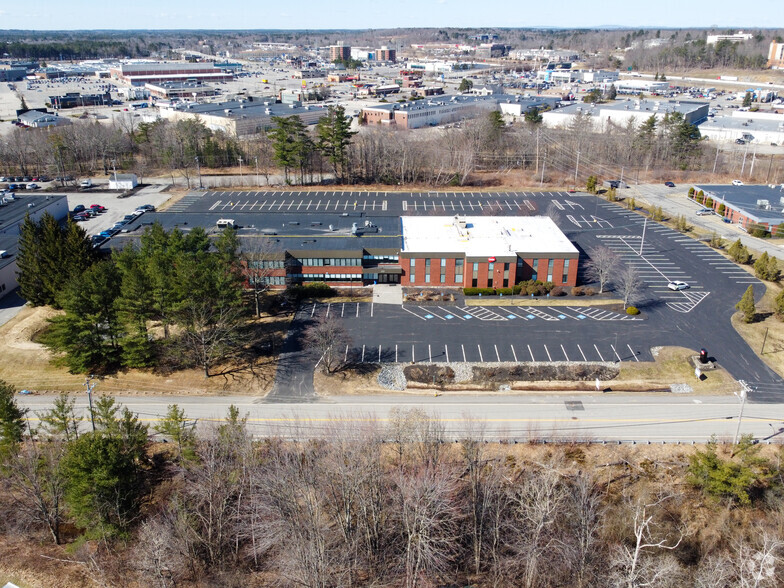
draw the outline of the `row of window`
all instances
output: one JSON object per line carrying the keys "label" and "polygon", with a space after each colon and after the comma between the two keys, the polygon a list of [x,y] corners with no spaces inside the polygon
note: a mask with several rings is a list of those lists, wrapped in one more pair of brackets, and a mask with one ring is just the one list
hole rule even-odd
{"label": "row of window", "polygon": [[286,276],[264,276],[259,278],[253,277],[249,278],[249,282],[253,284],[257,283],[271,286],[276,285],[286,285]]}
{"label": "row of window", "polygon": [[316,274],[306,273],[304,274],[291,274],[290,278],[295,280],[312,281],[347,281],[362,280],[362,274]]}
{"label": "row of window", "polygon": [[399,255],[364,255],[362,260],[370,261],[391,262],[395,262],[399,261]]}
{"label": "row of window", "polygon": [[264,260],[262,261],[250,261],[248,264],[251,269],[285,269],[285,261],[281,260]]}
{"label": "row of window", "polygon": [[362,266],[362,259],[358,258],[303,258],[296,261],[304,266]]}

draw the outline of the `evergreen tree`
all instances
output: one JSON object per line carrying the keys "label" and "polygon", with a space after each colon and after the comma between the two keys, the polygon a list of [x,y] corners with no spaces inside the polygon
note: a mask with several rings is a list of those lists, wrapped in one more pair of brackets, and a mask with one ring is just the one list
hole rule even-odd
{"label": "evergreen tree", "polygon": [[463,78],[460,83],[458,90],[459,92],[464,93],[470,91],[473,87],[473,81],[469,79],[465,78]]}
{"label": "evergreen tree", "polygon": [[543,118],[538,108],[534,107],[528,110],[527,110],[524,116],[524,120],[528,123],[536,125],[543,122]]}
{"label": "evergreen tree", "polygon": [[784,289],[776,296],[775,301],[776,314],[780,320],[784,321]]}
{"label": "evergreen tree", "polygon": [[607,98],[610,100],[615,100],[617,96],[617,92],[616,88],[614,84],[611,84],[608,89],[607,92]]}
{"label": "evergreen tree", "polygon": [[304,182],[305,172],[308,168],[313,148],[313,144],[308,135],[305,127],[300,118],[296,116],[287,117],[272,117],[272,121],[275,126],[269,133],[271,138],[275,162],[284,169],[285,182],[289,183],[289,174],[292,169],[299,169],[301,182]]}
{"label": "evergreen tree", "polygon": [[728,253],[733,260],[737,263],[744,264],[750,263],[751,259],[751,255],[746,247],[742,243],[740,239],[732,244],[728,250]]}
{"label": "evergreen tree", "polygon": [[743,315],[743,319],[745,323],[750,323],[754,321],[756,313],[756,309],[754,299],[753,285],[749,285],[749,286],[739,302],[736,305],[736,309],[740,310]]}
{"label": "evergreen tree", "polygon": [[181,409],[175,404],[168,406],[167,415],[156,429],[160,433],[170,438],[177,446],[177,451],[178,459],[183,460],[193,459],[194,455],[193,451],[195,443],[195,422],[191,423],[186,419],[184,410]]}
{"label": "evergreen tree", "polygon": [[325,156],[332,166],[335,176],[341,183],[345,182],[348,163],[348,148],[351,143],[351,138],[357,133],[350,131],[351,119],[346,116],[344,106],[330,106],[327,115],[319,120],[316,127],[317,137],[316,147]]}
{"label": "evergreen tree", "polygon": [[152,284],[141,257],[136,249],[130,246],[115,254],[114,259],[121,281],[120,292],[116,302],[118,318],[124,327],[124,334],[120,341],[123,366],[139,368],[152,365],[155,354],[155,346],[148,332],[148,322],[154,318]]}
{"label": "evergreen tree", "polygon": [[79,422],[83,419],[76,415],[74,407],[76,398],[70,397],[68,393],[62,393],[54,401],[53,408],[39,415],[42,427],[50,436],[61,437],[67,442],[78,438],[78,432]]}
{"label": "evergreen tree", "polygon": [[1,380],[0,381],[0,459],[5,452],[12,452],[21,441],[26,428],[25,419],[26,410],[18,407],[15,400],[16,391],[14,387]]}
{"label": "evergreen tree", "polygon": [[742,104],[743,107],[750,107],[752,103],[753,98],[751,92],[746,92]]}
{"label": "evergreen tree", "polygon": [[43,343],[55,351],[65,354],[60,360],[73,372],[78,373],[102,371],[113,369],[117,365],[121,332],[116,312],[115,303],[119,293],[119,277],[114,264],[105,260],[90,267],[82,276],[72,279],[59,298],[60,302],[67,314],[51,319],[51,328],[43,338]]}

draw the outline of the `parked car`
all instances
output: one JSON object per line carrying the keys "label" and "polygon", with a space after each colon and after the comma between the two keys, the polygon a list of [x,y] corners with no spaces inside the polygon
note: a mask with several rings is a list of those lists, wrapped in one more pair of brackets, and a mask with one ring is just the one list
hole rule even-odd
{"label": "parked car", "polygon": [[670,290],[677,291],[688,289],[690,287],[688,283],[681,281],[670,281],[667,286]]}
{"label": "parked car", "polygon": [[735,140],[735,143],[741,145],[745,145],[746,143],[745,139],[739,138]]}
{"label": "parked car", "polygon": [[26,189],[29,190],[36,190],[40,188],[40,187],[38,184],[34,183],[30,182],[32,183],[27,184]]}
{"label": "parked car", "polygon": [[32,181],[32,177],[30,176],[24,176],[21,180],[21,181],[26,182],[30,182]]}
{"label": "parked car", "polygon": [[8,185],[8,190],[12,191],[20,189],[20,187],[18,184],[12,183]]}
{"label": "parked car", "polygon": [[732,181],[732,185],[735,186],[743,186],[744,184],[741,180],[737,180],[737,179]]}
{"label": "parked car", "polygon": [[697,210],[696,213],[697,215],[701,216],[713,214],[713,210],[709,208],[702,208],[704,209]]}
{"label": "parked car", "polygon": [[675,187],[675,185],[672,181],[668,181],[664,183],[665,186],[670,187]]}
{"label": "parked car", "polygon": [[86,211],[84,211],[74,215],[73,220],[76,221],[84,221],[89,220],[90,216]]}
{"label": "parked car", "polygon": [[93,187],[92,181],[89,179],[85,179],[87,180],[82,180],[79,184],[80,189],[81,188],[86,189]]}
{"label": "parked car", "polygon": [[142,210],[148,212],[152,212],[156,210],[155,206],[154,206],[150,204],[146,204],[140,206],[135,209],[138,210]]}
{"label": "parked car", "polygon": [[85,211],[86,207],[85,206],[80,204],[81,205],[76,205],[73,210],[73,213],[80,213],[84,211]]}
{"label": "parked car", "polygon": [[126,222],[127,223],[133,221],[137,216],[138,215],[130,214],[129,215],[125,215],[122,220]]}
{"label": "parked car", "polygon": [[9,180],[4,176],[0,176],[0,182],[6,182]]}
{"label": "parked car", "polygon": [[98,204],[91,204],[89,208],[99,213],[105,212],[106,210],[107,209],[103,206]]}
{"label": "parked car", "polygon": [[97,235],[107,239],[111,237],[113,234],[113,233],[107,230],[101,232]]}

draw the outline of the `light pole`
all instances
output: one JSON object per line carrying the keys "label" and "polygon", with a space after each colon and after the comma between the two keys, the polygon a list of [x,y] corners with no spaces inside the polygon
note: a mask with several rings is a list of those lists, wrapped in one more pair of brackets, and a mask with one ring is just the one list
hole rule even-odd
{"label": "light pole", "polygon": [[241,156],[238,157],[239,163],[240,177],[242,181],[243,174],[242,173],[242,162],[243,160]]}
{"label": "light pole", "polygon": [[258,157],[254,157],[255,164],[256,168],[256,182],[257,186],[260,186],[259,178],[258,161]]}
{"label": "light pole", "polygon": [[740,431],[745,403],[747,396],[747,391],[748,385],[742,380],[738,382],[743,386],[740,392],[733,392],[734,395],[739,397],[741,401],[738,420],[738,423],[733,441],[733,446],[737,444],[738,439]]}
{"label": "light pole", "polygon": [[91,384],[91,380],[95,377],[91,375],[87,377],[84,385],[87,391],[89,405],[90,415],[93,433],[96,429],[94,419],[94,415],[92,399],[92,390],[96,384],[94,383]]}
{"label": "light pole", "polygon": [[197,156],[196,155],[195,159],[199,181],[199,188],[201,189],[203,188],[202,179],[200,172],[200,168],[199,157]]}

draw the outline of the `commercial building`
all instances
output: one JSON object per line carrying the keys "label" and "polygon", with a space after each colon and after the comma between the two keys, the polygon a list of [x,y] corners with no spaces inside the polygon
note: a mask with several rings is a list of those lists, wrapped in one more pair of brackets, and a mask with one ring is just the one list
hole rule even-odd
{"label": "commercial building", "polygon": [[54,126],[61,126],[70,124],[70,121],[66,118],[60,117],[55,113],[50,113],[45,111],[35,110],[29,110],[18,116],[18,122],[19,122],[27,127],[36,128],[42,128]]}
{"label": "commercial building", "polygon": [[23,67],[16,67],[3,64],[0,64],[0,82],[14,82],[23,80],[27,74],[27,69]]}
{"label": "commercial building", "polygon": [[736,110],[729,116],[717,116],[708,119],[699,125],[701,135],[713,141],[733,143],[739,140],[757,145],[768,145],[772,143],[779,145],[784,145],[784,115],[771,112],[762,113],[742,112]]}
{"label": "commercial building", "polygon": [[[516,216],[503,207],[495,216],[432,216],[422,207],[397,207],[397,194],[390,194],[390,208],[355,206],[326,207],[315,213],[310,205],[324,204],[319,198],[337,202],[334,195],[320,193],[304,199],[305,206],[270,207],[263,212],[252,212],[252,207],[231,208],[229,213],[222,204],[245,201],[238,193],[215,192],[194,199],[186,210],[150,213],[128,226],[128,231],[112,239],[110,247],[123,248],[128,241],[137,239],[142,229],[151,222],[159,222],[167,229],[177,226],[186,231],[199,226],[214,234],[229,221],[237,229],[240,240],[258,253],[249,263],[265,272],[261,280],[272,288],[311,282],[326,282],[335,286],[358,286],[379,283],[398,283],[408,286],[435,287],[481,287],[504,288],[531,279],[566,287],[576,285],[580,252],[548,216]],[[283,195],[279,202],[296,202]]]}
{"label": "commercial building", "polygon": [[771,41],[769,50],[767,66],[774,69],[784,69],[784,43],[775,41]]}
{"label": "commercial building", "polygon": [[203,81],[224,82],[233,80],[233,73],[224,71],[219,67],[212,63],[167,62],[163,63],[146,62],[142,63],[127,63],[114,66],[110,69],[111,77],[132,85],[144,85],[148,83],[157,83],[169,81]]}
{"label": "commercial building", "polygon": [[744,31],[740,31],[735,34],[725,34],[707,35],[706,40],[706,45],[713,45],[723,41],[738,42],[744,42],[753,38],[753,34],[742,32]]}
{"label": "commercial building", "polygon": [[171,99],[175,98],[195,100],[202,97],[213,96],[217,94],[215,88],[197,81],[189,82],[168,82],[148,83],[143,87],[148,91],[150,96],[163,99]]}
{"label": "commercial building", "polygon": [[760,225],[772,232],[784,221],[784,184],[780,185],[745,185],[741,186],[727,185],[693,185],[695,191],[702,191],[708,197],[712,199],[712,207],[715,212],[748,230],[753,225]]}
{"label": "commercial building", "polygon": [[506,288],[525,280],[537,280],[550,282],[560,286],[576,286],[579,252],[548,216],[518,217],[511,216],[451,217],[403,216],[402,220],[403,246],[398,256],[402,271],[401,284],[412,286],[444,286]]}
{"label": "commercial building", "polygon": [[560,101],[560,97],[548,96],[535,96],[527,98],[516,95],[513,97],[508,97],[506,100],[499,102],[499,107],[502,114],[514,117],[521,117],[535,108],[539,110],[555,108]]}
{"label": "commercial building", "polygon": [[17,264],[18,240],[21,225],[27,215],[37,222],[46,211],[60,221],[67,216],[68,212],[67,198],[63,195],[31,196],[18,194],[13,196],[5,195],[0,200],[0,299],[18,286],[17,275],[18,268]]}
{"label": "commercial building", "polygon": [[499,43],[485,43],[479,45],[476,49],[475,54],[478,59],[495,58],[499,58],[504,56],[508,53],[508,48],[506,45]]}
{"label": "commercial building", "polygon": [[389,62],[394,63],[397,61],[396,56],[396,49],[391,49],[383,45],[376,53],[376,60],[382,62]]}
{"label": "commercial building", "polygon": [[159,107],[160,116],[171,121],[196,119],[201,121],[210,129],[223,132],[228,135],[237,137],[257,134],[273,127],[272,117],[298,116],[305,125],[317,124],[318,120],[327,114],[326,108],[322,106],[302,106],[297,102],[286,104],[277,104],[274,99],[249,98],[215,103],[179,103]]}
{"label": "commercial building", "polygon": [[111,94],[107,92],[104,94],[82,94],[78,92],[69,92],[62,96],[49,96],[49,102],[54,109],[65,109],[92,106],[103,106],[112,104]]}
{"label": "commercial building", "polygon": [[604,132],[610,124],[623,126],[633,119],[639,124],[652,116],[660,121],[666,114],[678,112],[682,114],[687,122],[697,125],[708,119],[709,106],[707,102],[668,101],[629,99],[604,104],[593,105],[582,103],[576,103],[547,112],[542,114],[544,124],[551,127],[568,126],[572,124],[576,117],[588,115],[593,124],[594,130],[598,132]]}
{"label": "commercial building", "polygon": [[351,46],[345,46],[339,43],[338,45],[330,46],[329,49],[330,61],[333,62],[337,60],[349,60],[351,57]]}
{"label": "commercial building", "polygon": [[484,112],[498,109],[499,96],[480,97],[468,96],[452,96],[439,99],[398,104],[385,104],[363,109],[360,116],[365,123],[394,124],[401,128],[412,129],[449,123],[469,118],[473,118]]}

